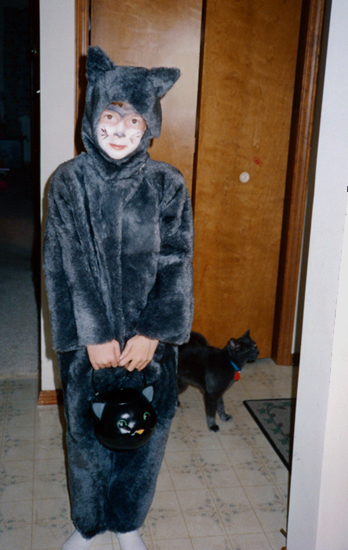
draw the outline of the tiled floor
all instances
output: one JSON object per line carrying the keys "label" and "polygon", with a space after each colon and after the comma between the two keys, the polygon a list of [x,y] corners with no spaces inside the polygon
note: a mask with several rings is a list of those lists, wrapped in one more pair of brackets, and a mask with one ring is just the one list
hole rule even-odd
{"label": "tiled floor", "polygon": [[[260,360],[243,368],[242,377],[225,395],[225,405],[234,418],[232,424],[219,421],[220,431],[212,434],[206,427],[201,394],[195,388],[189,388],[181,397],[181,405],[174,419],[153,505],[142,530],[143,537],[150,550],[280,550],[286,543],[280,529],[286,529],[288,472],[241,402],[250,398],[285,397],[293,396],[296,380],[296,369],[276,366],[269,360]],[[63,412],[61,407],[51,406],[37,407],[37,378],[19,379],[0,380],[0,547],[9,550],[58,550],[73,528],[70,518],[70,508],[66,480],[65,459],[63,443]],[[91,548],[102,550],[119,550],[116,536],[108,533],[96,539]]]}

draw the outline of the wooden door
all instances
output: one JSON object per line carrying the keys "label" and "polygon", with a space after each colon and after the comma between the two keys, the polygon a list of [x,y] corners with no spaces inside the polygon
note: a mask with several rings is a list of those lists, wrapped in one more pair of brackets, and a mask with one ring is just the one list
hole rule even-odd
{"label": "wooden door", "polygon": [[[249,328],[260,349],[261,357],[269,357],[271,352],[284,198],[292,108],[302,1],[254,0],[207,0],[206,10],[196,177],[194,198],[196,242],[195,247],[195,313],[194,328],[202,332],[213,345],[224,346],[230,336],[239,337]],[[245,177],[249,181],[241,181],[239,176],[244,173]]]}
{"label": "wooden door", "polygon": [[195,143],[195,133],[197,102],[202,10],[202,0],[172,0],[164,2],[160,0],[134,0],[123,2],[119,0],[91,0],[91,45],[99,45],[116,64],[151,67],[163,66],[180,68],[182,75],[175,85],[162,100],[163,120],[161,138],[154,140],[149,154],[153,159],[168,162],[181,170],[191,192]]}

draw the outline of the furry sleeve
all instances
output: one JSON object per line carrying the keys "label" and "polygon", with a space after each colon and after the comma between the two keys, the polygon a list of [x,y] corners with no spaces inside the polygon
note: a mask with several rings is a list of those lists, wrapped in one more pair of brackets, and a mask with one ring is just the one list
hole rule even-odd
{"label": "furry sleeve", "polygon": [[44,266],[46,286],[49,307],[54,348],[58,351],[68,351],[91,344],[109,341],[114,337],[93,271],[83,250],[75,224],[72,206],[72,200],[68,192],[68,185],[64,181],[64,175],[59,175],[60,170],[53,176],[50,187],[48,216],[45,230],[44,249]]}
{"label": "furry sleeve", "polygon": [[[156,281],[148,297],[147,304],[140,316],[136,329],[136,333],[168,343],[180,345],[189,339],[193,316],[193,294],[192,267],[193,245],[193,226],[191,202],[183,177],[177,172],[175,185],[166,193],[162,202],[161,221],[161,248]],[[177,185],[179,179],[180,186]]]}

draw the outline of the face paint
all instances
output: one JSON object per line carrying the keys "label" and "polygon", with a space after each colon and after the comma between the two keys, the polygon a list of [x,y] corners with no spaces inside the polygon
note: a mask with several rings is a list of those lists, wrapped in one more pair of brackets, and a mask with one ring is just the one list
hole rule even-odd
{"label": "face paint", "polygon": [[97,128],[98,145],[113,159],[119,160],[124,158],[137,149],[144,134],[147,128],[145,120],[130,106],[121,106],[116,104],[110,106],[102,112]]}

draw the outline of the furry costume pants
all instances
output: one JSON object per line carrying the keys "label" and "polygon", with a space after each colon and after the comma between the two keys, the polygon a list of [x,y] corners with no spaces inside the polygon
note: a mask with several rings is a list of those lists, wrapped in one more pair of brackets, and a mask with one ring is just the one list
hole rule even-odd
{"label": "furry costume pants", "polygon": [[[177,347],[160,343],[150,364],[145,368],[146,382],[154,386],[154,397],[152,404],[158,417],[154,434],[144,446],[132,451],[111,451],[102,446],[95,437],[90,410],[90,404],[94,397],[94,390],[92,380],[92,368],[89,362],[86,349],[60,353],[59,360],[64,399],[65,414],[67,422],[67,438],[69,486],[72,505],[72,518],[77,529],[86,539],[107,530],[122,533],[138,529],[143,523],[153,500],[158,474],[162,461],[171,421],[175,413],[177,401],[177,388],[176,375]],[[142,374],[136,371],[128,374],[124,368],[117,367],[95,371],[95,381],[98,391],[126,386],[142,389]]]}

